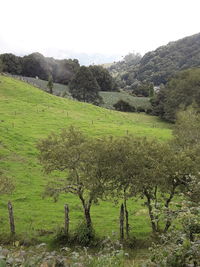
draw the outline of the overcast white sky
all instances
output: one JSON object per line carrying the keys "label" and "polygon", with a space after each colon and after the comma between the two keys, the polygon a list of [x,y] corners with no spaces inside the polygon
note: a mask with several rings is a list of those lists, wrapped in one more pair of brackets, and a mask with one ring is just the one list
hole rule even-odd
{"label": "overcast white sky", "polygon": [[37,51],[49,56],[58,57],[69,57],[71,52],[78,53],[93,53],[125,55],[130,52],[134,51],[143,54],[169,42],[200,32],[200,0],[93,0],[0,0],[0,53],[11,52],[18,54],[24,54]]}

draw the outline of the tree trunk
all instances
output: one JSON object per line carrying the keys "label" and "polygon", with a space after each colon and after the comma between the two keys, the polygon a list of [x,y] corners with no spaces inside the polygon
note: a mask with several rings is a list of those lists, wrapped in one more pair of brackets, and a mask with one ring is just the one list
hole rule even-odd
{"label": "tree trunk", "polygon": [[90,207],[84,207],[84,213],[87,227],[90,228],[91,228],[92,224],[90,213]]}
{"label": "tree trunk", "polygon": [[[176,185],[174,184],[173,186],[169,197],[166,201],[165,206],[167,210],[168,214],[169,212],[169,207],[170,203],[173,198],[175,194]],[[166,222],[165,229],[164,227],[164,232],[167,232],[169,228],[171,225],[171,219],[168,215],[167,219],[168,218]]]}
{"label": "tree trunk", "polygon": [[65,231],[65,233],[68,237],[69,231],[69,208],[67,204],[66,203],[64,207],[65,213],[65,229],[64,227]]}

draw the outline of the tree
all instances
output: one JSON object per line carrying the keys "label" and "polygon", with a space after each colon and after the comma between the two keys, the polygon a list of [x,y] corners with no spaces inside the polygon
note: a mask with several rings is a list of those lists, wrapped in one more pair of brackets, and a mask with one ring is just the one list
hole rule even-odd
{"label": "tree", "polygon": [[112,188],[112,193],[116,191],[118,196],[122,195],[125,201],[128,197],[137,195],[145,199],[145,204],[148,208],[149,216],[153,232],[167,231],[171,225],[173,219],[176,214],[176,209],[170,207],[173,198],[184,190],[188,184],[190,177],[196,175],[198,171],[196,164],[190,156],[190,153],[175,151],[172,146],[165,143],[160,143],[156,141],[148,140],[141,138],[135,138],[130,136],[119,140],[115,140],[108,161],[109,166],[112,166],[112,172],[109,176],[113,183]]}
{"label": "tree", "polygon": [[135,111],[135,107],[130,105],[129,103],[123,100],[119,100],[118,102],[113,105],[114,108],[119,111],[129,112],[133,112]]}
{"label": "tree", "polygon": [[52,94],[53,94],[53,79],[51,75],[49,75],[47,86],[49,89],[49,93]]}
{"label": "tree", "polygon": [[200,68],[191,69],[179,72],[175,77],[170,79],[166,85],[166,87],[158,92],[153,102],[154,114],[158,114],[160,117],[172,122],[175,122],[176,118],[176,113],[181,109],[185,109],[193,103],[195,102],[199,108],[200,106]]}
{"label": "tree", "polygon": [[100,88],[100,91],[116,91],[118,90],[118,86],[117,88],[116,83],[110,74],[107,69],[106,69],[101,66],[93,65],[94,66],[89,66],[89,68],[97,82]]}
{"label": "tree", "polygon": [[0,73],[4,72],[3,71],[3,63],[0,57]]}
{"label": "tree", "polygon": [[88,67],[82,66],[81,66],[74,78],[70,84],[70,93],[72,94],[72,98],[73,97],[80,101],[92,103],[98,105],[100,104],[102,100],[100,96],[99,95],[99,91],[100,89],[98,84],[92,73]]}
{"label": "tree", "polygon": [[60,193],[70,193],[76,195],[80,200],[83,208],[86,224],[90,234],[91,233],[92,227],[92,222],[90,212],[92,204],[96,202],[103,196],[108,176],[104,175],[107,165],[106,157],[105,156],[109,146],[106,142],[100,139],[90,139],[86,137],[78,130],[72,127],[61,132],[61,134],[51,134],[48,138],[41,140],[37,146],[40,152],[39,160],[43,166],[46,173],[50,173],[58,170],[65,177],[59,178],[55,178],[55,180],[47,184],[45,191],[47,195],[57,198]]}
{"label": "tree", "polygon": [[4,53],[6,54],[1,54],[0,57],[1,60],[3,65],[3,71],[6,72],[17,75],[20,75],[22,71],[22,61],[20,57],[14,55],[9,53]]}
{"label": "tree", "polygon": [[197,107],[193,106],[195,107],[190,106],[184,111],[179,111],[177,114],[177,119],[174,128],[173,133],[175,137],[175,140],[176,144],[183,148],[190,148],[188,149],[194,148],[198,146],[199,148],[200,144],[200,115],[198,111]]}
{"label": "tree", "polygon": [[33,53],[31,54],[23,57],[22,60],[22,75],[30,77],[34,77],[38,76],[39,78],[44,80],[48,80],[48,76],[50,72],[51,74],[51,68],[49,64],[47,62],[45,58],[42,54],[38,53]]}

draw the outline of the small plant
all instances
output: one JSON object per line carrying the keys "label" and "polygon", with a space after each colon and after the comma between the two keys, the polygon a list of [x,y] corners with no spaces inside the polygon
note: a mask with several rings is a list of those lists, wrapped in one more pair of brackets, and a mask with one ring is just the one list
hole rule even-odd
{"label": "small plant", "polygon": [[93,240],[94,242],[95,236],[95,232],[91,224],[90,228],[88,228],[88,227],[84,221],[81,221],[78,225],[75,231],[74,237],[76,242],[81,245],[86,246],[90,245]]}

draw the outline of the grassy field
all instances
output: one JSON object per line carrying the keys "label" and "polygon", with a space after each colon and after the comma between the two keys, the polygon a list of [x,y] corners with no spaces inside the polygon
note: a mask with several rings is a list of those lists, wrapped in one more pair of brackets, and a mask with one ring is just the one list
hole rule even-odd
{"label": "grassy field", "polygon": [[147,108],[148,110],[151,106],[150,102],[148,97],[135,97],[125,92],[100,92],[100,94],[103,99],[104,103],[102,106],[106,108],[113,109],[115,108],[112,106],[120,100],[123,100],[127,102],[131,105],[135,107],[136,109],[139,107],[141,107],[146,110]]}
{"label": "grassy field", "polygon": [[[43,90],[48,92],[49,90],[47,86],[47,84],[48,82],[44,80],[38,78],[38,79],[31,77],[27,77],[15,75],[12,77],[14,77],[21,80],[33,85]],[[54,83],[53,90],[54,95],[59,96],[70,98],[72,98],[70,93],[69,92],[69,87],[66,85],[61,84],[57,83]]]}
{"label": "grassy field", "polygon": [[[150,138],[155,138],[164,141],[171,137],[171,130],[168,124],[161,122],[155,117],[149,116],[144,114],[130,113],[123,113],[102,108],[64,98],[54,96],[46,93],[24,82],[5,76],[0,76],[0,156],[1,158],[0,167],[8,177],[14,178],[16,188],[13,194],[8,196],[0,196],[0,234],[9,233],[9,228],[7,208],[7,201],[11,200],[14,207],[15,220],[17,233],[26,237],[36,235],[38,239],[44,241],[49,240],[50,235],[42,236],[46,230],[55,231],[55,229],[63,225],[64,216],[63,207],[65,203],[68,203],[70,208],[70,230],[74,229],[82,217],[82,212],[79,200],[70,194],[66,195],[62,195],[56,203],[50,198],[42,199],[42,193],[49,178],[43,174],[37,159],[38,152],[35,146],[39,139],[46,136],[53,131],[59,132],[63,128],[67,127],[72,124],[81,128],[85,134],[95,137],[105,135],[110,135],[121,136],[127,134],[133,134],[137,136],[146,136]],[[101,236],[108,235],[112,235],[118,237],[118,219],[119,207],[112,200],[105,202],[101,201],[99,205],[93,206],[91,214],[97,234]],[[131,231],[136,237],[145,239],[151,231],[146,208],[142,206],[140,201],[129,200]]]}
{"label": "grassy field", "polygon": [[[144,109],[147,109],[151,107],[151,105],[149,101],[149,98],[145,97],[135,97],[125,92],[109,92],[101,91],[100,94],[103,99],[103,103],[102,107],[110,109],[114,109],[113,105],[119,101],[119,100],[123,100],[128,102],[128,103],[136,108],[141,107]],[[45,91],[50,91],[47,87],[47,81],[30,77],[14,76],[18,79],[25,81]],[[57,83],[54,83],[53,92],[54,95],[72,99],[71,95],[69,91],[69,87],[66,85],[61,84]]]}

